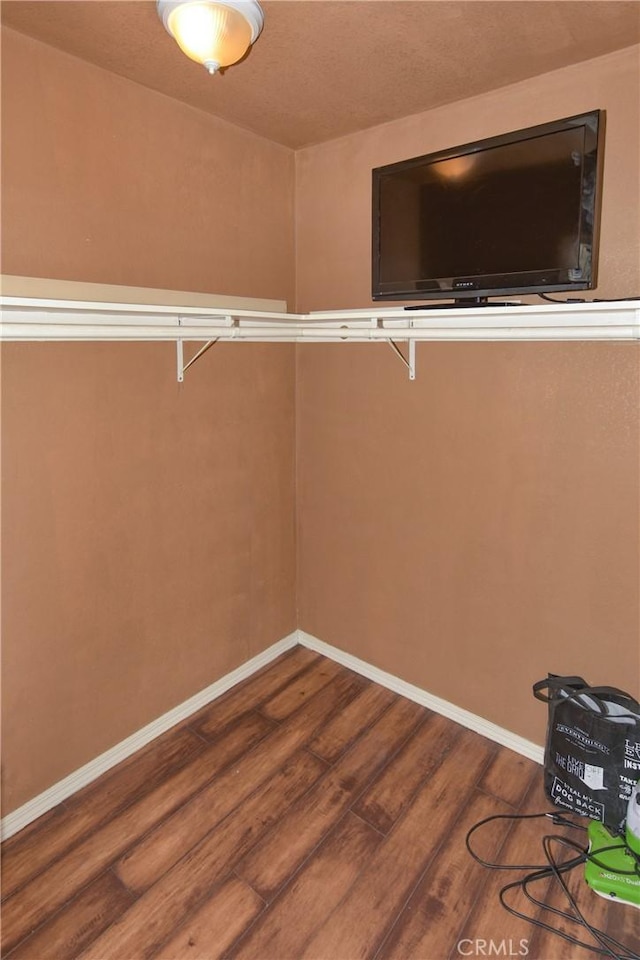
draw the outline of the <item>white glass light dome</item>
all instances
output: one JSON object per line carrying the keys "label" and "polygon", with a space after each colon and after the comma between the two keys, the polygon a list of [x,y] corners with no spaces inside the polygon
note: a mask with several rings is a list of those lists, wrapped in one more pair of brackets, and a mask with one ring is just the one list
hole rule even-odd
{"label": "white glass light dome", "polygon": [[258,0],[157,0],[157,9],[165,27],[188,57],[204,66],[211,74],[240,60],[262,31],[264,16]]}

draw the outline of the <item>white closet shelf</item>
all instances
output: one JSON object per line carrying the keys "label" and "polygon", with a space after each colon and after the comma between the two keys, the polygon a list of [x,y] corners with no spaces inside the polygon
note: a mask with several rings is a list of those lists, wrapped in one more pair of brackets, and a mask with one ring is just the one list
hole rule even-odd
{"label": "white closet shelf", "polygon": [[400,341],[409,343],[409,360],[403,358],[413,380],[415,369],[415,343],[419,341],[620,341],[640,339],[640,301],[607,301],[576,304],[546,302],[539,305],[496,306],[406,310],[373,305],[364,309],[315,312],[304,314],[265,312],[239,309],[184,307],[16,297],[1,297],[0,341],[170,341],[178,344],[178,378],[183,379],[182,344],[188,341],[206,342],[206,346],[218,341],[287,342],[387,342],[393,346]]}
{"label": "white closet shelf", "polygon": [[595,302],[580,304],[554,304],[474,307],[414,310],[373,306],[363,309],[314,312],[306,314],[278,313],[219,308],[207,311],[201,308],[10,297],[0,297],[1,318],[0,337],[3,341],[204,341],[209,339],[290,342],[320,341],[429,340],[611,340],[640,339],[640,301]]}

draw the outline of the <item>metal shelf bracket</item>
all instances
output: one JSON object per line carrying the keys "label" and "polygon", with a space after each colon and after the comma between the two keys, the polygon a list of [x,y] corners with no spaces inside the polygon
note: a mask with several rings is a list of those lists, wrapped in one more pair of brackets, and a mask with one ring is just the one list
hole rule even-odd
{"label": "metal shelf bracket", "polygon": [[[176,339],[177,373],[177,381],[181,384],[184,380],[184,375],[187,369],[209,350],[220,338],[216,337],[207,340],[203,345],[191,358],[185,365],[184,360],[184,342],[182,338]],[[230,333],[231,338],[235,336],[238,326],[238,320],[228,314],[219,320],[223,325],[231,328]],[[183,326],[185,321],[183,317],[178,317],[178,326]],[[190,323],[187,317],[186,324]]]}
{"label": "metal shelf bracket", "polygon": [[202,346],[186,364],[184,363],[183,340],[179,338],[176,342],[177,360],[177,381],[181,384],[184,380],[184,375],[187,369],[194,363],[220,339],[216,338],[208,341]]}
{"label": "metal shelf bracket", "polygon": [[409,380],[413,382],[416,378],[416,341],[412,339],[408,341],[408,358],[404,356],[404,355],[396,343],[393,339],[388,339],[386,342],[390,345],[396,354],[407,368],[409,372]]}

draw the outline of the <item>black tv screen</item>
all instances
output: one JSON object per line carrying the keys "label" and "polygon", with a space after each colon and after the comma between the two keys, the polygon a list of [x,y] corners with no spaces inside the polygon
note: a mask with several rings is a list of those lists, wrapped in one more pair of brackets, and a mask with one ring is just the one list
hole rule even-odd
{"label": "black tv screen", "polygon": [[604,114],[598,110],[373,169],[372,298],[399,300],[447,298],[482,303],[488,296],[591,289],[596,283],[599,199],[603,153]]}

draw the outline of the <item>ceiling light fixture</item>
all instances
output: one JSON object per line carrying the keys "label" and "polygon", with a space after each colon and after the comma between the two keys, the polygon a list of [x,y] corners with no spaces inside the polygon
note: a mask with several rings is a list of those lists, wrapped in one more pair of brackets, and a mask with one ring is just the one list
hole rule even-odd
{"label": "ceiling light fixture", "polygon": [[210,74],[239,61],[261,33],[264,20],[263,12],[257,0],[157,0],[157,9],[165,27],[185,54],[193,60],[204,65]]}

